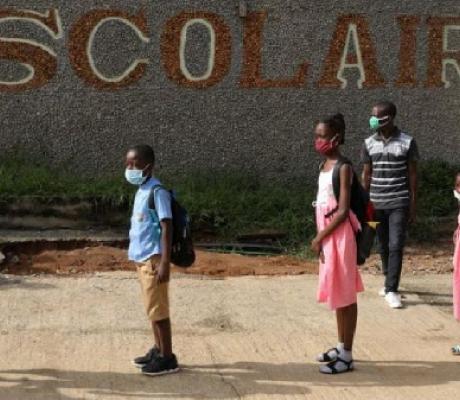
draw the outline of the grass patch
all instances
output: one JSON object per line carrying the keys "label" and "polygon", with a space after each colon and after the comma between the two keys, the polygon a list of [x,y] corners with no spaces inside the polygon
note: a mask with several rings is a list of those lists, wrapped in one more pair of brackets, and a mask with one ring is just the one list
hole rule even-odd
{"label": "grass patch", "polygon": [[456,165],[450,164],[446,162],[437,160],[421,163],[419,170],[419,196],[418,203],[421,217],[431,218],[436,217],[441,217],[449,215],[457,211],[456,205],[457,201],[453,196],[454,183],[456,173],[460,171],[460,164]]}
{"label": "grass patch", "polygon": [[291,248],[307,241],[314,231],[313,209],[311,205],[315,194],[315,189],[306,185],[303,181],[292,181],[288,183],[282,183],[260,179],[254,176],[227,173],[207,174],[201,174],[197,173],[181,179],[167,179],[178,192],[180,201],[187,207],[193,219],[194,225],[198,230],[217,232],[219,237],[230,239],[240,234],[252,233],[263,230],[270,230],[286,233],[286,238],[282,243]]}
{"label": "grass patch", "polygon": [[[313,210],[311,206],[316,190],[315,186],[306,184],[306,180],[292,180],[288,182],[269,180],[246,174],[225,172],[197,172],[182,176],[162,176],[165,185],[176,190],[179,200],[190,212],[195,229],[202,235],[208,234],[217,240],[232,240],[239,234],[253,233],[262,230],[283,232],[287,235],[281,244],[293,251],[304,254],[306,245],[315,232]],[[52,169],[42,163],[19,157],[3,157],[0,161],[0,200],[10,201],[23,196],[70,198],[95,199],[106,207],[116,206],[126,212],[127,220],[135,189],[126,183],[121,169],[119,176],[92,178],[83,177]],[[411,239],[419,241],[432,240],[436,235],[436,218],[451,215],[456,212],[456,205],[452,195],[453,181],[456,172],[460,167],[444,162],[437,160],[420,163],[420,179],[418,222],[410,231]]]}
{"label": "grass patch", "polygon": [[460,169],[460,165],[451,164],[444,161],[436,160],[431,160],[420,163],[418,176],[419,180],[417,221],[414,225],[410,227],[409,233],[411,240],[418,242],[429,242],[438,237],[438,231],[440,227],[437,222],[440,218],[451,216],[453,219],[458,211],[457,202],[452,193],[454,186],[455,175]]}
{"label": "grass patch", "polygon": [[0,200],[7,201],[20,197],[51,197],[81,199],[95,198],[110,205],[122,205],[130,202],[133,195],[132,187],[126,183],[122,177],[91,178],[65,172],[65,169],[52,169],[41,162],[36,162],[21,156],[0,158]]}
{"label": "grass patch", "polygon": [[[303,180],[282,183],[240,173],[221,172],[213,173],[196,171],[186,176],[162,176],[163,183],[176,191],[179,201],[189,210],[194,226],[198,233],[213,237],[217,240],[232,240],[239,234],[251,233],[261,230],[270,230],[284,232],[286,236],[281,245],[292,248],[305,243],[314,232],[313,209],[311,205],[314,197],[315,189],[307,186]],[[45,198],[50,197],[66,199],[91,199],[97,201],[103,206],[124,207],[128,218],[135,190],[132,185],[126,183],[121,168],[119,176],[91,178],[74,175],[50,168],[42,163],[16,156],[0,159],[0,200],[10,201],[23,196]]]}

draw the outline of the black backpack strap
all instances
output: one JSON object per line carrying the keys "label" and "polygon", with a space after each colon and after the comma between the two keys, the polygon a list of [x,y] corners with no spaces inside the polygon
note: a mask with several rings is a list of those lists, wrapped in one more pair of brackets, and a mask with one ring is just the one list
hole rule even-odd
{"label": "black backpack strap", "polygon": [[162,189],[167,191],[167,190],[163,185],[159,184],[152,186],[148,200],[148,206],[151,210],[155,210],[156,212],[155,201],[155,194],[157,191]]}
{"label": "black backpack strap", "polygon": [[[340,188],[341,184],[340,179],[340,170],[343,165],[352,165],[351,161],[344,157],[340,157],[337,161],[333,168],[332,180],[333,190],[334,196],[338,204],[340,197]],[[326,218],[328,218],[334,214],[338,209],[338,206],[325,215]]]}
{"label": "black backpack strap", "polygon": [[332,176],[332,183],[334,196],[338,204],[339,201],[340,195],[340,187],[341,183],[340,178],[340,169],[343,164],[341,159],[338,159],[335,165],[334,166]]}
{"label": "black backpack strap", "polygon": [[340,188],[341,184],[340,179],[340,170],[343,165],[348,165],[352,166],[352,162],[348,159],[344,157],[340,157],[342,158],[339,158],[334,166],[332,181],[333,179],[333,191],[337,202],[339,202],[340,196]]}

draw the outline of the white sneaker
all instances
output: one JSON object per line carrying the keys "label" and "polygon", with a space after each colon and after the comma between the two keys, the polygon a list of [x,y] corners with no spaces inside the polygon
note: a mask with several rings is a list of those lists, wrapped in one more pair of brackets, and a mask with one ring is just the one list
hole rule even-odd
{"label": "white sneaker", "polygon": [[386,296],[386,289],[387,288],[383,287],[379,290],[379,293],[378,291],[379,296],[384,297]]}
{"label": "white sneaker", "polygon": [[394,292],[389,292],[385,295],[385,299],[391,308],[396,309],[402,308],[401,296],[398,293]]}

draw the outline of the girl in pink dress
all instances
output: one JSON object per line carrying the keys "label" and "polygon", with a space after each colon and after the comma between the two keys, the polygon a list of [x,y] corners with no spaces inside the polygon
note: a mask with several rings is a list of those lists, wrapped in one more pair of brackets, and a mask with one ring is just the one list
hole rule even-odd
{"label": "girl in pink dress", "polygon": [[316,218],[318,232],[311,245],[312,249],[320,258],[319,281],[317,296],[318,302],[327,304],[330,309],[336,312],[338,335],[338,345],[317,356],[317,361],[328,363],[320,366],[320,373],[334,374],[352,371],[354,367],[353,363],[352,350],[357,321],[357,293],[364,290],[362,282],[357,265],[357,248],[355,234],[360,225],[355,215],[350,209],[351,185],[353,177],[353,169],[349,164],[345,164],[340,167],[340,197],[337,202],[334,196],[332,179],[334,166],[341,157],[339,146],[344,143],[345,123],[343,114],[337,114],[320,121],[317,125],[315,131],[315,149],[326,158],[320,170],[318,193],[316,203]]}
{"label": "girl in pink dress", "polygon": [[[453,276],[453,294],[454,316],[456,319],[460,321],[460,214],[459,212],[458,220],[458,225],[457,229],[454,234],[454,240],[455,248],[453,260],[454,269]],[[460,212],[460,171],[456,176],[454,194],[459,203],[459,210]],[[452,348],[453,355],[460,355],[460,343]]]}

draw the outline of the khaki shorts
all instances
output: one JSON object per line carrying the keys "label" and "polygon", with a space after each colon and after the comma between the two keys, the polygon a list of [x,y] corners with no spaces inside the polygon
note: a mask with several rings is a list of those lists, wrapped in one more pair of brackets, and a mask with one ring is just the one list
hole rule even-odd
{"label": "khaki shorts", "polygon": [[137,270],[141,287],[142,295],[144,304],[148,318],[152,321],[161,321],[169,318],[169,298],[168,293],[169,283],[157,283],[156,278],[156,267],[160,261],[161,256],[153,256],[152,258],[143,263],[137,265]]}

